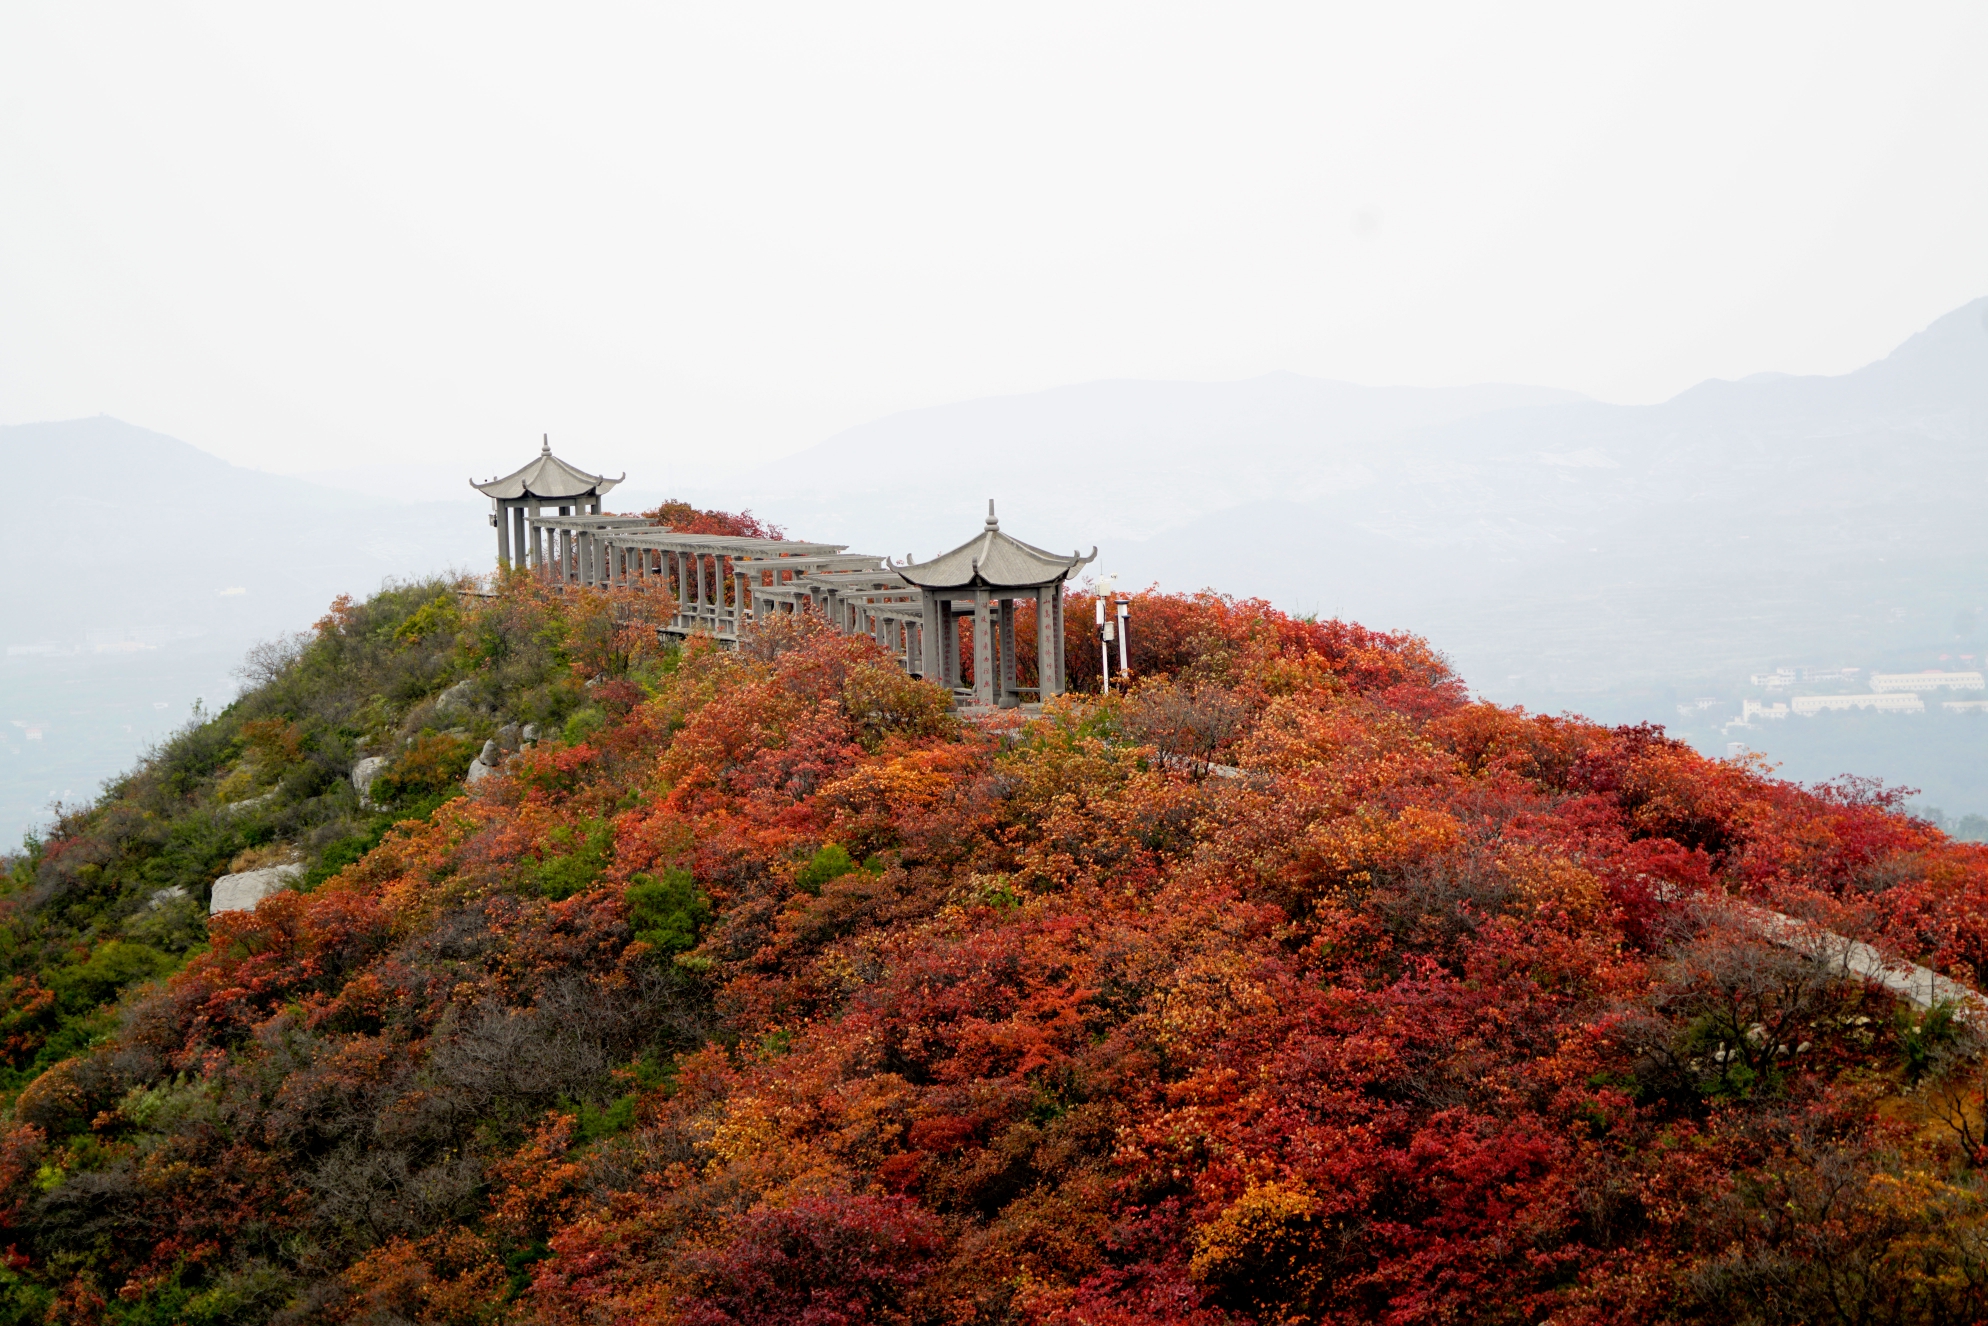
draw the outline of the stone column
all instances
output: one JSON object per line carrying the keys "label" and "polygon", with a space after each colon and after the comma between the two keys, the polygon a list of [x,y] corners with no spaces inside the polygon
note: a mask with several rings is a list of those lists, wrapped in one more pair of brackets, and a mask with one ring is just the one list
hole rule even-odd
{"label": "stone column", "polygon": [[945,684],[950,688],[956,689],[963,685],[963,677],[958,629],[958,615],[955,610],[955,602],[949,593],[941,601],[941,616],[943,635],[941,643],[942,663]]}
{"label": "stone column", "polygon": [[495,518],[497,533],[497,552],[498,566],[500,570],[508,570],[511,562],[509,517],[509,509],[505,503],[498,501],[496,505]]}
{"label": "stone column", "polygon": [[1065,597],[1064,586],[1061,581],[1050,587],[1054,612],[1053,628],[1056,683],[1058,693],[1067,692],[1067,676],[1065,622]]}
{"label": "stone column", "polygon": [[1019,703],[1016,687],[1018,683],[1018,673],[1015,654],[1014,601],[1010,598],[1002,598],[999,602],[998,625],[999,634],[998,641],[1000,656],[998,668],[999,686],[999,704],[1003,707],[1013,707]]}
{"label": "stone column", "polygon": [[530,529],[529,566],[536,572],[542,572],[544,566],[543,547],[543,532],[537,523],[541,513],[541,504],[534,498],[529,505],[528,518]]}
{"label": "stone column", "polygon": [[927,680],[937,683],[942,681],[937,669],[937,655],[931,651],[930,642],[939,638],[937,627],[939,606],[937,596],[929,590],[921,590],[922,626],[919,635],[919,673]]}
{"label": "stone column", "polygon": [[525,507],[523,503],[511,507],[511,521],[515,553],[514,564],[521,567],[526,563],[527,545],[527,524]]}
{"label": "stone column", "polygon": [[1052,598],[1058,587],[1038,588],[1036,595],[1037,611],[1038,697],[1042,702],[1062,691],[1056,664],[1056,636],[1053,630],[1055,613]]}
{"label": "stone column", "polygon": [[974,704],[992,706],[996,699],[993,646],[994,626],[989,591],[983,586],[974,589]]}

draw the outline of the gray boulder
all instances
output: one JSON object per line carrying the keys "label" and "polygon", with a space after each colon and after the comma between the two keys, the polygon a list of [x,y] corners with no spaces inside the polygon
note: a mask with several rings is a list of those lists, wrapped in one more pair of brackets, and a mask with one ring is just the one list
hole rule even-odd
{"label": "gray boulder", "polygon": [[359,760],[352,769],[350,777],[353,786],[358,793],[362,807],[370,810],[380,808],[370,799],[370,790],[375,780],[385,768],[388,762],[385,757],[371,756]]}
{"label": "gray boulder", "polygon": [[304,866],[292,863],[224,875],[213,883],[210,898],[210,914],[239,910],[251,910],[265,897],[285,888],[290,881],[304,874]]}
{"label": "gray boulder", "polygon": [[539,728],[536,724],[526,723],[521,730],[521,740],[527,746],[536,743],[540,738]]}
{"label": "gray boulder", "polygon": [[505,725],[499,729],[496,735],[496,740],[500,748],[506,752],[513,752],[519,749],[521,740],[521,730],[519,724],[511,723]]}
{"label": "gray boulder", "polygon": [[473,786],[495,771],[502,758],[496,740],[488,740],[476,760],[471,763],[464,780],[466,786]]}
{"label": "gray boulder", "polygon": [[148,909],[156,910],[188,897],[188,891],[183,886],[173,885],[153,891],[148,897]]}
{"label": "gray boulder", "polygon": [[469,715],[473,710],[472,698],[473,682],[467,679],[447,688],[436,698],[435,711],[438,716]]}

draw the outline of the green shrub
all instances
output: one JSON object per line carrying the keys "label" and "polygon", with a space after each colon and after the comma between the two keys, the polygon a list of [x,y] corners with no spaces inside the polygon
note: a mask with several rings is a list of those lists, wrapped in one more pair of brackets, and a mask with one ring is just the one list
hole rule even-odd
{"label": "green shrub", "polygon": [[542,859],[535,871],[538,888],[545,896],[554,900],[565,899],[593,884],[612,860],[613,827],[603,819],[588,820],[580,833],[563,827],[553,829],[548,836],[553,843],[572,850]]}
{"label": "green shrub", "polygon": [[607,717],[600,709],[588,706],[572,714],[566,722],[562,735],[564,742],[569,745],[577,745],[585,742],[607,724]]}
{"label": "green shrub", "polygon": [[858,870],[859,866],[842,845],[831,842],[821,847],[795,875],[795,885],[806,892],[818,895],[824,885],[834,879]]}
{"label": "green shrub", "polygon": [[650,944],[662,955],[669,956],[693,948],[712,915],[709,900],[696,886],[689,872],[678,867],[665,870],[660,880],[639,874],[632,878],[625,895],[629,905],[629,922],[638,940]]}
{"label": "green shrub", "polygon": [[172,958],[141,943],[113,940],[98,947],[86,961],[52,972],[48,984],[66,1012],[82,1013],[115,1000],[125,987],[166,974],[178,965]]}
{"label": "green shrub", "polygon": [[375,778],[370,795],[376,803],[397,808],[412,804],[416,799],[454,792],[459,789],[480,747],[475,741],[437,733],[423,733]]}

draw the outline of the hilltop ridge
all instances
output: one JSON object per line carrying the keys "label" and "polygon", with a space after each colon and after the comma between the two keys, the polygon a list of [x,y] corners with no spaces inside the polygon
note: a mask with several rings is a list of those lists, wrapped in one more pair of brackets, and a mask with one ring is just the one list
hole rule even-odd
{"label": "hilltop ridge", "polygon": [[[1958,1321],[1988,1313],[1981,1031],[1948,1003],[1917,1011],[1862,973],[1916,960],[1973,993],[1988,962],[1988,848],[1954,843],[1868,784],[1803,790],[1661,736],[1475,703],[1425,642],[1212,595],[1135,595],[1131,688],[968,722],[867,636],[784,615],[729,649],[658,639],[674,607],[656,588],[558,591],[521,573],[482,591],[435,581],[332,606],[308,638],[255,656],[252,688],[14,857],[0,871],[0,1038],[9,1108],[0,1125],[1,1310],[8,1318],[102,1322],[846,1322],[1179,1323],[1497,1319],[1624,1323],[1730,1322],[1736,1305]],[[295,884],[246,909],[203,914],[219,874],[293,864]],[[1848,937],[1814,953],[1758,927],[1762,906]],[[1081,648],[1089,602],[1075,595],[1065,620]]]}

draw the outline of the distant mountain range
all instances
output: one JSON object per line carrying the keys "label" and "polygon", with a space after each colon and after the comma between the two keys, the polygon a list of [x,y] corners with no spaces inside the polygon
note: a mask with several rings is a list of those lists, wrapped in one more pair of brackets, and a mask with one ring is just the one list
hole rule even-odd
{"label": "distant mountain range", "polygon": [[339,592],[364,597],[390,578],[409,579],[455,566],[483,570],[494,553],[494,536],[477,507],[462,503],[401,504],[232,466],[185,443],[111,418],[0,427],[0,461],[15,496],[7,526],[15,570],[0,586],[0,832],[10,837],[43,817],[51,800],[87,800],[102,781],[130,767],[146,744],[186,721],[196,699],[213,709],[235,693],[232,670],[253,643],[310,626]]}
{"label": "distant mountain range", "polygon": [[149,642],[214,634],[249,639],[309,623],[337,592],[371,593],[385,578],[415,576],[453,564],[483,568],[495,541],[476,511],[460,503],[400,504],[231,465],[176,439],[106,417],[0,427],[0,460],[15,492],[34,496],[15,503],[8,521],[19,569],[0,586],[0,641],[10,646],[124,633]]}
{"label": "distant mountain range", "polygon": [[855,428],[709,495],[867,551],[929,554],[969,537],[991,495],[1012,533],[1050,547],[1102,545],[1102,566],[1126,583],[1220,590],[1427,634],[1488,694],[1556,708],[1610,692],[1662,690],[1776,662],[1909,661],[1931,650],[1982,649],[1988,573],[1988,299],[1946,315],[1884,360],[1842,377],[1762,376],[1704,383],[1658,406],[1618,406],[1528,387],[1370,388],[1280,374],[1237,383],[1105,382],[908,412]]}

